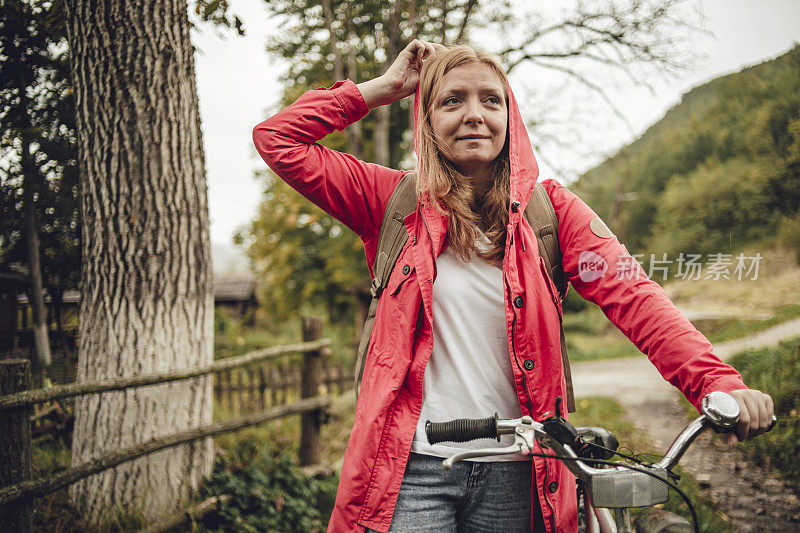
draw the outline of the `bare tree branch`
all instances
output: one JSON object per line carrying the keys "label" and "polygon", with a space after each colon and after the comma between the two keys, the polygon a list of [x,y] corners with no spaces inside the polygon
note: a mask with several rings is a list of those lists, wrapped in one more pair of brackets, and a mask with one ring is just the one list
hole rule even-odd
{"label": "bare tree branch", "polygon": [[474,8],[477,6],[478,2],[477,0],[468,0],[465,8],[464,13],[457,37],[455,41],[460,41],[466,38],[468,24],[469,20]]}
{"label": "bare tree branch", "polygon": [[[576,12],[562,21],[526,32],[529,36],[520,43],[506,47],[498,53],[507,61],[509,72],[521,64],[537,58],[568,59],[584,58],[625,71],[633,64],[654,64],[669,74],[688,68],[689,61],[679,56],[678,39],[672,36],[683,30],[700,31],[697,27],[672,15],[685,0],[664,0],[649,2],[634,0],[621,8],[616,4],[609,4],[597,7],[579,4]],[[608,55],[602,56],[600,50],[604,46],[614,51],[614,56]],[[555,46],[546,36],[561,40]],[[639,85],[643,81],[632,78]]]}
{"label": "bare tree branch", "polygon": [[580,73],[570,68],[560,65],[538,61],[531,58],[532,63],[543,67],[559,71],[569,75],[579,81],[601,97],[606,103],[612,111],[626,126],[631,134],[634,134],[633,126],[602,87],[591,81]]}

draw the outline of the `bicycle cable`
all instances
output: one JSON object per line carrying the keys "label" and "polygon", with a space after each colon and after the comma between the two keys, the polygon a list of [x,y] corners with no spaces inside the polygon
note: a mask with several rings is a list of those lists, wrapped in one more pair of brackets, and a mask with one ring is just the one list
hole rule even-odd
{"label": "bicycle cable", "polygon": [[[630,448],[622,447],[616,450],[588,441],[583,441],[585,445],[589,446],[609,452],[613,455],[616,455],[622,458],[637,464],[645,464],[650,465],[651,463],[643,458],[646,455],[651,455],[657,458],[657,455],[653,454],[641,453],[641,454],[633,452]],[[617,451],[620,449],[629,450],[630,455]]]}
{"label": "bicycle cable", "polygon": [[[633,463],[646,466],[653,466],[653,462],[649,460],[645,460],[644,456],[652,456],[654,459],[660,457],[656,454],[648,453],[637,453],[627,447],[621,447],[616,450],[588,441],[584,441],[584,445],[591,446],[610,452],[612,455],[616,455]],[[671,479],[677,481],[681,479],[680,475],[669,469],[665,471]],[[620,449],[626,450],[631,453],[629,454],[622,453],[618,451]],[[587,458],[587,462],[591,462]]]}
{"label": "bicycle cable", "polygon": [[558,459],[563,461],[567,460],[574,461],[589,462],[599,464],[603,464],[611,466],[619,466],[644,473],[663,482],[676,491],[686,504],[691,514],[695,533],[699,533],[699,523],[695,509],[687,495],[674,483],[661,477],[653,472],[649,471],[645,468],[628,464],[608,460],[596,459],[591,459],[579,457],[569,457],[550,454],[531,452],[529,455],[537,457]]}

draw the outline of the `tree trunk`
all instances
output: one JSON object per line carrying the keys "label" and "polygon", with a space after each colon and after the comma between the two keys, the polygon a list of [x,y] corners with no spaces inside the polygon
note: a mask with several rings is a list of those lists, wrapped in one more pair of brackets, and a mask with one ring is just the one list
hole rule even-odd
{"label": "tree trunk", "polygon": [[[330,0],[322,0],[322,4],[323,16],[329,36],[330,48],[334,56],[334,76],[337,81],[345,79],[344,63],[344,59],[338,45],[338,38],[333,23],[336,17]],[[356,122],[344,129],[347,136],[350,154],[360,159],[363,157],[363,143],[360,123]],[[348,58],[348,72],[347,77],[355,83],[358,83],[355,62],[355,56],[351,46]],[[348,2],[346,9],[345,19],[348,29],[350,24],[352,7]],[[352,39],[352,36],[347,29],[349,38]]]}
{"label": "tree trunk", "polygon": [[57,287],[51,290],[51,306],[55,320],[58,341],[61,345],[62,349],[67,350],[68,346],[66,335],[64,331],[63,300],[63,288]]}
{"label": "tree trunk", "polygon": [[38,231],[36,226],[35,207],[35,189],[38,172],[30,154],[30,137],[24,129],[22,135],[21,165],[23,176],[24,227],[30,284],[29,297],[33,313],[32,320],[33,335],[37,361],[39,365],[50,365],[52,361],[48,332],[48,326],[43,296],[43,282],[41,268]]}
{"label": "tree trunk", "polygon": [[443,44],[447,43],[447,20],[449,12],[449,4],[448,0],[441,0],[441,12],[442,10],[441,19],[441,43]]}
{"label": "tree trunk", "polygon": [[[212,361],[213,310],[206,182],[193,54],[185,0],[102,1],[68,0],[66,6],[72,77],[76,95],[77,126],[81,179],[82,255],[78,381],[182,370],[208,364]],[[77,398],[72,460],[77,465],[103,453],[211,422],[212,381],[206,376],[185,381]],[[70,488],[71,500],[95,525],[118,509],[128,513],[140,512],[150,521],[176,510],[212,469],[212,441],[205,439],[142,457],[81,481]]]}
{"label": "tree trunk", "polygon": [[[409,40],[411,40],[417,37],[417,27],[416,6],[417,0],[409,0],[408,4],[409,22],[409,26],[411,30],[411,36]],[[409,97],[408,110],[408,126],[411,131],[412,129],[412,139],[415,132],[413,130],[415,125],[414,116],[414,104],[416,96],[413,94]],[[413,142],[410,142],[408,149],[408,154],[414,161],[415,154]]]}
{"label": "tree trunk", "polygon": [[[360,122],[356,122],[349,125],[345,130],[348,136],[351,155],[359,159],[364,158],[364,147],[362,130]],[[351,27],[349,35],[348,68],[348,78],[355,83],[358,83],[358,76],[355,47],[352,42],[356,40],[353,31]]]}
{"label": "tree trunk", "polygon": [[[375,127],[373,139],[374,145],[374,157],[377,164],[384,166],[390,166],[390,143],[391,107],[396,104],[392,103],[375,109]],[[396,58],[402,48],[400,41],[401,37],[400,27],[402,6],[394,4],[385,29],[385,49],[387,57],[380,69],[381,74],[385,73],[391,64]]]}

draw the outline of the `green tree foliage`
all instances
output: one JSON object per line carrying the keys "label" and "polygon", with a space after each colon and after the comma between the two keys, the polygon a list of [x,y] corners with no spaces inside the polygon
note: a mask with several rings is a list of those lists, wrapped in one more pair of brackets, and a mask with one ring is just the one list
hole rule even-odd
{"label": "green tree foliage", "polygon": [[29,182],[33,184],[36,200],[36,218],[39,235],[44,283],[51,294],[58,295],[65,289],[77,287],[80,272],[79,215],[79,201],[74,103],[69,77],[65,30],[63,23],[63,6],[60,1],[21,0],[4,2],[0,8],[0,127],[0,162],[0,266],[6,268],[11,264],[26,264],[26,246],[23,237],[23,191],[22,150],[28,150],[35,164],[35,176]]}
{"label": "green tree foliage", "polygon": [[[262,303],[276,321],[297,317],[300,312],[323,307],[328,309],[331,321],[343,323],[352,318],[352,293],[369,278],[365,262],[362,242],[348,228],[309,202],[270,172],[263,173],[265,186],[264,198],[256,218],[247,231],[246,237],[250,240],[249,254],[255,259],[255,267],[259,274]],[[240,243],[245,238],[241,233],[236,240]]]}
{"label": "green tree foliage", "polygon": [[768,236],[776,225],[779,214],[774,208],[774,198],[770,185],[779,175],[780,170],[772,158],[750,158],[742,156],[721,161],[716,158],[708,159],[687,175],[673,177],[659,197],[660,203],[655,215],[653,236],[650,241],[650,249],[675,257],[681,252],[706,254],[720,252],[728,253],[758,239]]}
{"label": "green tree foliage", "polygon": [[638,139],[607,161],[583,175],[572,188],[605,217],[632,251],[661,253],[690,252],[728,252],[787,227],[787,233],[800,205],[800,45],[776,59],[712,81],[687,93],[682,101]]}
{"label": "green tree foliage", "polygon": [[[36,203],[35,215],[39,236],[43,279],[48,292],[58,298],[64,290],[78,287],[80,275],[80,219],[74,96],[69,73],[69,53],[64,22],[63,0],[4,0],[0,5],[0,268],[27,264],[25,241],[23,237],[23,184],[25,177],[21,169],[22,150],[27,149],[36,165],[35,193]],[[201,19],[217,25],[234,26],[239,33],[244,33],[240,17],[228,13],[227,2],[218,0],[197,0],[193,6]]]}

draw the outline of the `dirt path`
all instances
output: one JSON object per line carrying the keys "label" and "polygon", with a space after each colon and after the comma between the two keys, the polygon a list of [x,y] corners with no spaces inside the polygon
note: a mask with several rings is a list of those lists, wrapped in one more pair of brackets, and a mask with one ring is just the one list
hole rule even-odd
{"label": "dirt path", "polygon": [[[755,467],[747,462],[739,450],[729,450],[721,440],[707,433],[695,442],[681,461],[681,465],[695,476],[724,513],[731,518],[739,531],[800,532],[800,502],[797,488],[775,478],[767,471]],[[678,402],[679,392],[663,379],[643,355],[642,357],[576,363],[571,367],[576,397],[611,396],[626,406],[627,418],[654,438],[658,450],[664,451],[689,420]],[[780,339],[800,335],[800,319],[795,319],[748,337],[715,345],[715,351],[723,360],[744,349],[778,345]]]}

